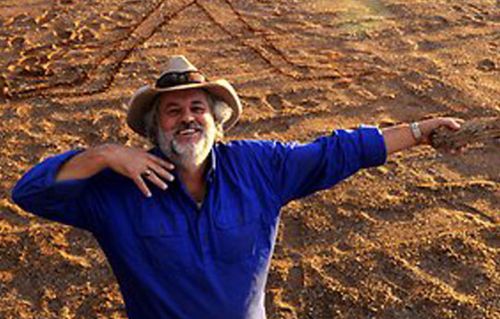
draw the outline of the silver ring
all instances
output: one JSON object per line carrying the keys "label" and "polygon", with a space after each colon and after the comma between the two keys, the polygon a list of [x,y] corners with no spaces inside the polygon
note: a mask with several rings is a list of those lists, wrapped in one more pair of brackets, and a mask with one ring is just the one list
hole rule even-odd
{"label": "silver ring", "polygon": [[141,174],[145,176],[146,176],[146,177],[151,175],[153,173],[148,169],[147,169]]}

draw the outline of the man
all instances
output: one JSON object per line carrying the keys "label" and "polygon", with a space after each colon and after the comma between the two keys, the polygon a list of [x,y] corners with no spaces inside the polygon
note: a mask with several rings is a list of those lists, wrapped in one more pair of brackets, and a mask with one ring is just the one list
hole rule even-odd
{"label": "man", "polygon": [[242,110],[238,95],[226,80],[208,81],[182,55],[171,58],[167,69],[152,86],[142,87],[132,98],[126,121],[134,131],[152,141],[156,147],[149,151],[117,145],[107,144],[83,150],[73,150],[47,159],[26,173],[13,190],[13,200],[24,209],[46,218],[85,229],[93,233],[107,257],[119,283],[129,317],[133,319],[182,318],[247,318],[258,319],[265,318],[264,299],[266,278],[275,241],[280,208],[290,201],[330,187],[361,169],[384,164],[388,154],[420,144],[428,143],[430,132],[441,126],[458,129],[462,120],[450,118],[436,118],[409,125],[401,125],[381,130],[375,127],[363,126],[356,130],[337,130],[308,144],[289,144],[267,141],[237,141],[226,143],[216,142],[222,134],[237,122]]}

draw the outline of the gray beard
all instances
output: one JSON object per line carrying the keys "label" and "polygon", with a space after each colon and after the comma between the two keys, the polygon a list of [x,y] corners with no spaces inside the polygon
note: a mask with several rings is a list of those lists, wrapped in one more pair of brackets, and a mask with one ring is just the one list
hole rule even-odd
{"label": "gray beard", "polygon": [[179,144],[174,135],[170,132],[166,132],[158,128],[157,138],[159,147],[166,157],[173,162],[174,165],[182,167],[183,169],[190,170],[197,168],[203,163],[208,156],[215,141],[216,132],[215,125],[210,125],[210,124],[200,132],[201,137],[195,144]]}

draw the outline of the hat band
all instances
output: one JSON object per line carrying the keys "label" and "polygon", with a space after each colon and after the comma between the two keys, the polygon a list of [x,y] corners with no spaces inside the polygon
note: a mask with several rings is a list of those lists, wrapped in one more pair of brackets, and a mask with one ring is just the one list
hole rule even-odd
{"label": "hat band", "polygon": [[163,74],[156,82],[156,88],[167,88],[185,84],[198,83],[202,83],[206,81],[205,77],[197,71],[189,71],[185,72],[172,72]]}

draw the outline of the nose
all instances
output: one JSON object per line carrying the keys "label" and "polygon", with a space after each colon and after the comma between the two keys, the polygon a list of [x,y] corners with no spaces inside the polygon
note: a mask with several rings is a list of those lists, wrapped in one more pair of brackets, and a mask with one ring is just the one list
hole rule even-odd
{"label": "nose", "polygon": [[194,122],[195,118],[193,113],[188,109],[186,109],[183,113],[182,115],[181,122],[186,123]]}

